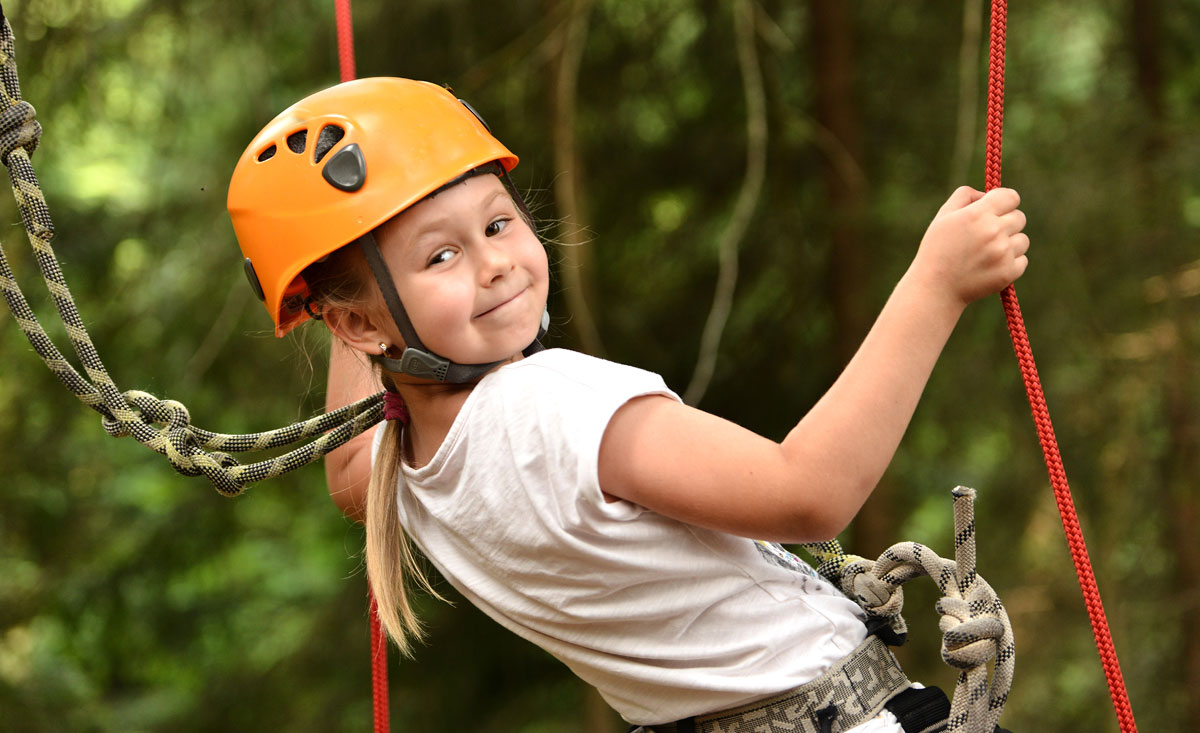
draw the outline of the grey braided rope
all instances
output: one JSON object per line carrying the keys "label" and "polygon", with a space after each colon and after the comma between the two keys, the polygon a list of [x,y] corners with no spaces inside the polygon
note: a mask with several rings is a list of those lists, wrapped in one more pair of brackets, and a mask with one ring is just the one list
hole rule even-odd
{"label": "grey braided rope", "polygon": [[[38,355],[71,393],[102,415],[103,429],[114,438],[128,436],[168,458],[175,470],[188,476],[203,475],[226,497],[240,494],[246,485],[286,473],[314,461],[383,419],[382,392],[340,409],[272,431],[243,435],[220,434],[192,426],[187,408],[177,401],[160,399],[144,392],[119,390],[105,368],[85,328],[50,243],[55,229],[30,158],[42,133],[32,106],[21,99],[11,26],[4,17],[0,37],[0,160],[8,169],[15,198],[38,265],[72,345],[88,377],[80,375],[49,338],[21,292],[2,246],[0,250],[0,289],[13,316]],[[241,464],[228,453],[268,450],[315,438],[311,442],[280,456],[255,463]]]}
{"label": "grey braided rope", "polygon": [[[992,733],[1010,692],[1015,664],[1015,642],[1009,617],[994,589],[976,572],[976,543],[973,507],[975,490],[960,486],[953,489],[955,524],[955,560],[944,559],[925,546],[911,541],[891,546],[876,561],[845,554],[836,540],[802,545],[819,561],[818,571],[858,603],[870,617],[883,620],[896,634],[906,634],[906,626],[901,614],[903,603],[902,583],[925,574],[934,580],[944,596],[936,603],[942,635],[942,660],[959,671],[946,732]],[[990,684],[988,664],[994,662]]]}

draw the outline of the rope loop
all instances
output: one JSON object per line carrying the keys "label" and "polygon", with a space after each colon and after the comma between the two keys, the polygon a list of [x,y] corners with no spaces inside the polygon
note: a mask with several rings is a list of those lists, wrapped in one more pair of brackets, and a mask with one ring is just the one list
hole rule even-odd
{"label": "rope loop", "polygon": [[[1010,689],[1016,650],[1008,617],[994,590],[975,570],[974,490],[959,486],[953,491],[955,524],[955,559],[942,558],[925,546],[914,542],[897,543],[874,560],[844,554],[836,540],[804,546],[820,561],[819,572],[860,605],[870,618],[883,622],[902,640],[907,626],[901,614],[903,607],[903,583],[925,574],[935,581],[944,596],[936,604],[942,635],[941,656],[947,665],[960,671],[947,731],[991,733],[998,719]],[[990,682],[987,665],[995,662]]]}
{"label": "rope loop", "polygon": [[39,142],[42,129],[36,118],[36,113],[32,105],[25,101],[21,100],[7,106],[0,114],[0,162],[8,167],[10,153],[19,148],[24,149],[28,155],[32,155]]}

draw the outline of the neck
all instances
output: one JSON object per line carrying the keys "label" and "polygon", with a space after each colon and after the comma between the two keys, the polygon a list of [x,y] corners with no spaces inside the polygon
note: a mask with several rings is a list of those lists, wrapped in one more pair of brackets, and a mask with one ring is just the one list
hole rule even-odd
{"label": "neck", "polygon": [[[431,381],[393,372],[383,371],[384,382],[393,384],[405,401],[410,420],[405,432],[405,461],[411,466],[419,468],[429,463],[444,441],[460,410],[477,383],[465,384],[450,384]],[[523,356],[518,353],[495,368],[520,360]]]}

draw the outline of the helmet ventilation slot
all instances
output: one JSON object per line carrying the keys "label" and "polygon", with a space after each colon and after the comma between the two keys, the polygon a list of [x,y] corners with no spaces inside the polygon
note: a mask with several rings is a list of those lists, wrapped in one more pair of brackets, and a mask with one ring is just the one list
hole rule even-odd
{"label": "helmet ventilation slot", "polygon": [[288,147],[293,153],[300,154],[304,152],[306,145],[307,130],[299,130],[288,135],[286,140]]}
{"label": "helmet ventilation slot", "polygon": [[272,158],[277,151],[276,145],[272,144],[261,152],[257,157],[258,162],[263,162]]}
{"label": "helmet ventilation slot", "polygon": [[323,126],[319,134],[318,139],[314,147],[314,163],[319,163],[332,148],[338,142],[344,137],[345,133],[344,129],[337,125],[328,124]]}

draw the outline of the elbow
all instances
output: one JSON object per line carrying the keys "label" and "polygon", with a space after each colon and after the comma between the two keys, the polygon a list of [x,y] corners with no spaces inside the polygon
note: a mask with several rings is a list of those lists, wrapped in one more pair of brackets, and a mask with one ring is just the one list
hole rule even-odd
{"label": "elbow", "polygon": [[368,481],[354,480],[348,467],[331,454],[326,457],[326,477],[330,498],[346,517],[356,522],[361,523],[365,521],[366,511],[366,497]]}
{"label": "elbow", "polygon": [[780,536],[777,541],[788,543],[808,543],[828,541],[837,537],[849,525],[849,519],[842,517],[824,506],[799,513],[790,522],[789,527],[778,527]]}
{"label": "elbow", "polygon": [[330,496],[336,506],[349,518],[360,523],[365,521],[368,490],[372,471],[371,445],[376,430],[370,429],[352,439],[345,444],[333,450],[325,456],[325,470]]}
{"label": "elbow", "polygon": [[792,493],[793,500],[790,505],[776,515],[778,520],[769,530],[775,541],[786,543],[807,543],[827,541],[835,538],[845,530],[856,514],[857,505],[852,505],[829,493],[798,490]]}
{"label": "elbow", "polygon": [[361,524],[365,521],[365,503],[359,495],[348,488],[336,488],[330,485],[330,496],[335,505],[339,508],[346,517]]}

